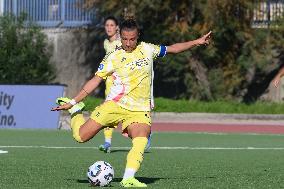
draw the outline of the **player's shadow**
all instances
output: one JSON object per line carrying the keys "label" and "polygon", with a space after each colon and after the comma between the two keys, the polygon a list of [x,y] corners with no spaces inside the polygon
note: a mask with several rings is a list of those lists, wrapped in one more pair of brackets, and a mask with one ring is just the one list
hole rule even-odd
{"label": "player's shadow", "polygon": [[[110,153],[124,152],[128,152],[131,150],[129,149],[114,149],[110,151],[112,152]],[[146,151],[143,153],[150,153],[152,152]]]}
{"label": "player's shadow", "polygon": [[88,183],[90,182],[86,179],[77,179],[77,182],[80,183]]}
{"label": "player's shadow", "polygon": [[[148,184],[155,183],[157,181],[164,179],[169,179],[167,178],[160,178],[156,177],[156,178],[151,177],[153,178],[149,177],[134,177],[137,179],[141,182]],[[121,182],[122,178],[114,178],[112,182]]]}
{"label": "player's shadow", "polygon": [[[129,149],[114,149],[116,150],[111,150],[111,153],[122,152],[129,152]],[[152,152],[147,152],[149,151],[143,153],[147,154]]]}
{"label": "player's shadow", "polygon": [[[145,183],[148,184],[155,183],[157,181],[165,179],[170,179],[168,178],[158,178],[142,177],[134,177],[136,178],[140,181]],[[90,182],[86,179],[77,179],[77,182],[80,183],[88,183]],[[119,182],[117,183],[121,182],[122,178],[115,178],[111,181],[114,182]]]}
{"label": "player's shadow", "polygon": [[112,148],[111,153],[122,152],[129,152],[129,149],[113,149]]}

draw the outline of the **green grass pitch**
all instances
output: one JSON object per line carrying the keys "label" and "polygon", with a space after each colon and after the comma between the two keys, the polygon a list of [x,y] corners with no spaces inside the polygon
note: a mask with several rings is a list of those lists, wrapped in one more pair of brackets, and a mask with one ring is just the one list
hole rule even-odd
{"label": "green grass pitch", "polygon": [[[272,188],[284,188],[284,135],[226,134],[188,133],[153,133],[152,149],[144,155],[144,162],[136,176],[142,181],[148,184],[148,188],[254,188]],[[16,130],[0,129],[0,150],[8,151],[8,154],[0,154],[0,189],[29,188],[90,188],[86,176],[87,167],[96,161],[101,160],[109,162],[115,168],[115,176],[110,188],[117,188],[122,177],[124,169],[126,157],[131,141],[116,133],[113,138],[113,153],[105,154],[95,149],[103,140],[102,134],[84,144],[78,144],[71,137],[70,131],[47,130]]]}

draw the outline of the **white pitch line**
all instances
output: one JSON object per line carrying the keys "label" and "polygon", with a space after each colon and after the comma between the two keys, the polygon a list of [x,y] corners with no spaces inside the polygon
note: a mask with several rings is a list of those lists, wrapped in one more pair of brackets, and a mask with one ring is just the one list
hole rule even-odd
{"label": "white pitch line", "polygon": [[[284,147],[193,147],[185,146],[183,147],[151,147],[151,149],[162,150],[284,150]],[[0,148],[34,148],[53,149],[97,149],[97,147],[77,147],[73,146],[69,147],[59,146],[0,146]],[[131,148],[129,147],[112,147],[112,149],[125,149],[127,150]],[[3,151],[2,153],[7,153],[7,151]],[[1,154],[1,149],[0,152]]]}
{"label": "white pitch line", "polygon": [[0,150],[0,154],[8,153],[8,151]]}

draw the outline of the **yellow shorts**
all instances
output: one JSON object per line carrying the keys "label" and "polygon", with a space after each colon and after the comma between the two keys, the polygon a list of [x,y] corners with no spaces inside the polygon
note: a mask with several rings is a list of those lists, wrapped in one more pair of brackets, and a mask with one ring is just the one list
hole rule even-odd
{"label": "yellow shorts", "polygon": [[92,119],[98,123],[105,127],[113,127],[117,126],[120,121],[122,124],[122,131],[124,131],[127,127],[133,123],[142,123],[151,126],[151,119],[150,112],[140,111],[132,111],[122,108],[114,102],[112,101],[106,101],[95,109],[92,113],[90,117]]}

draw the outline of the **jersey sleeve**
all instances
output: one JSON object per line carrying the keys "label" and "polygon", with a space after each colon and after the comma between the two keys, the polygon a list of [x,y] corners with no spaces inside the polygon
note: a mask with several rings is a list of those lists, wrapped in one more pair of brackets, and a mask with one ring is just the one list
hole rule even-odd
{"label": "jersey sleeve", "polygon": [[100,77],[104,79],[105,79],[112,74],[114,69],[113,65],[112,61],[113,63],[112,57],[110,55],[106,55],[103,60],[100,64],[96,73],[95,74]]}
{"label": "jersey sleeve", "polygon": [[156,45],[148,43],[147,45],[149,45],[148,49],[151,51],[153,59],[157,58],[158,57],[164,57],[166,55],[167,51],[167,47],[163,45]]}

